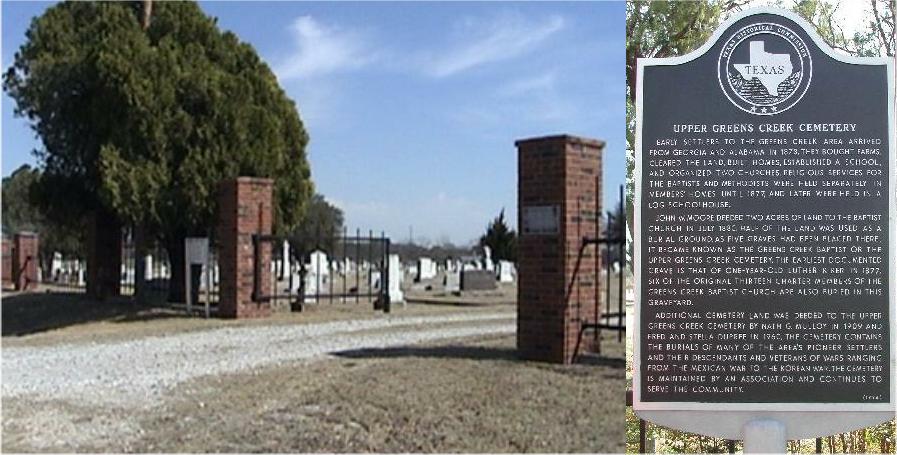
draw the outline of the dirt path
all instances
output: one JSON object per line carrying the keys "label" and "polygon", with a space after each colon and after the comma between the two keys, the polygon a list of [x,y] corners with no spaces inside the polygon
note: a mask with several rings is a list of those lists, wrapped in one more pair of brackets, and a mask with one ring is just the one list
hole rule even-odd
{"label": "dirt path", "polygon": [[402,316],[291,325],[228,327],[136,339],[4,348],[2,398],[3,419],[2,450],[9,452],[133,452],[506,452],[541,451],[620,452],[623,447],[624,374],[622,345],[608,334],[603,350],[606,356],[582,365],[562,366],[517,360],[514,344],[514,312],[505,310]]}
{"label": "dirt path", "polygon": [[154,406],[165,392],[183,382],[201,376],[231,373],[353,349],[397,346],[439,339],[512,332],[514,328],[512,312],[486,313],[415,317],[390,317],[368,320],[354,320],[287,326],[257,326],[226,328],[116,342],[36,347],[16,347],[3,349],[2,361],[3,371],[2,394],[4,398],[22,396],[44,400],[74,400],[87,405],[100,404],[135,407]]}

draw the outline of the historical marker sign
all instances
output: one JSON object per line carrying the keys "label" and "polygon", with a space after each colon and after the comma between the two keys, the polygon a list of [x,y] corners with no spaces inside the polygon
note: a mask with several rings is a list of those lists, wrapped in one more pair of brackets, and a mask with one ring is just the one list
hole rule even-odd
{"label": "historical marker sign", "polygon": [[864,414],[871,419],[893,415],[894,323],[894,226],[895,192],[893,63],[886,59],[857,59],[833,53],[803,21],[789,13],[763,9],[746,12],[724,24],[704,47],[686,57],[639,60],[636,161],[636,329],[634,341],[634,407],[656,421],[677,426],[673,414],[646,411],[701,410],[711,428],[703,433],[733,436],[732,424],[714,425],[709,411],[743,411],[783,420],[796,411],[838,411]]}

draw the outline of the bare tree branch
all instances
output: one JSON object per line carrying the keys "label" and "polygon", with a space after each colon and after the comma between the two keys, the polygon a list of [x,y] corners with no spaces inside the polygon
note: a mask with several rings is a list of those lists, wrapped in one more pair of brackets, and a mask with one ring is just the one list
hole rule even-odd
{"label": "bare tree branch", "polygon": [[872,7],[873,12],[875,19],[873,26],[878,33],[882,43],[885,49],[886,55],[891,55],[891,44],[885,33],[882,23],[882,20],[878,9],[877,0],[870,0]]}

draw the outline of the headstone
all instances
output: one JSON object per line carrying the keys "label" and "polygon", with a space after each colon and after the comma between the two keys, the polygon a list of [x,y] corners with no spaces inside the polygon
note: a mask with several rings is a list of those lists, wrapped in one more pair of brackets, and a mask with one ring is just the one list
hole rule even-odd
{"label": "headstone", "polygon": [[153,273],[153,256],[148,254],[145,257],[144,280],[149,281],[154,278]]}
{"label": "headstone", "polygon": [[287,278],[290,270],[291,264],[291,253],[289,241],[285,240],[282,242],[281,255],[280,273],[278,276],[280,280]]}
{"label": "headstone", "polygon": [[483,268],[488,271],[494,271],[494,265],[493,261],[491,257],[491,248],[488,246],[483,246],[484,255],[483,264]]}
{"label": "headstone", "polygon": [[420,281],[434,278],[436,275],[436,266],[435,262],[431,259],[427,257],[422,257],[418,259],[417,272],[417,276],[416,281],[420,282]]}
{"label": "headstone", "polygon": [[745,447],[785,449],[784,439],[812,438],[864,427],[894,418],[895,228],[894,65],[889,58],[851,58],[828,47],[804,19],[783,10],[753,9],[728,19],[705,45],[689,55],[668,59],[641,59],[638,63],[634,256],[635,316],[633,374],[633,407],[642,418],[664,426],[721,438],[740,439],[746,434]]}
{"label": "headstone", "polygon": [[369,281],[368,285],[370,290],[379,290],[381,285],[381,275],[379,271],[375,270],[370,272],[369,277]]}
{"label": "headstone", "polygon": [[504,283],[510,283],[514,281],[514,266],[512,262],[504,260],[500,260],[498,264],[498,281]]}
{"label": "headstone", "polygon": [[461,289],[461,271],[454,270],[446,273],[444,280],[444,292],[449,293],[459,292]]}
{"label": "headstone", "polygon": [[308,274],[320,278],[320,284],[322,285],[327,283],[329,278],[329,274],[328,257],[326,253],[320,250],[314,250],[309,256],[309,261],[307,266]]}
{"label": "headstone", "polygon": [[404,296],[401,288],[401,284],[403,277],[400,267],[400,259],[398,254],[390,254],[388,260],[388,271],[389,277],[388,290],[390,298],[390,302],[393,303],[404,302]]}
{"label": "headstone", "polygon": [[120,274],[122,282],[132,284],[135,282],[134,279],[135,277],[134,268],[127,264],[121,264],[120,269]]}
{"label": "headstone", "polygon": [[51,276],[53,281],[58,281],[63,271],[63,255],[59,252],[54,252],[51,262]]}
{"label": "headstone", "polygon": [[315,303],[320,289],[321,281],[319,277],[313,271],[308,271],[304,277],[304,294],[306,303]]}
{"label": "headstone", "polygon": [[463,291],[490,290],[497,289],[494,273],[487,270],[469,270],[467,271],[462,271],[460,275],[460,289]]}

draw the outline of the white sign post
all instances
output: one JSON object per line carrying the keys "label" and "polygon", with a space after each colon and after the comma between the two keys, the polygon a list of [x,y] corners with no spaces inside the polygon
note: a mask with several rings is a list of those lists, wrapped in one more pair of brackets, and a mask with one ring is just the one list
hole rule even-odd
{"label": "white sign post", "polygon": [[211,268],[209,265],[209,239],[205,237],[201,238],[191,238],[189,237],[185,239],[185,272],[186,302],[187,312],[192,315],[192,276],[191,269],[193,265],[200,265],[205,275],[206,287],[206,296],[204,308],[206,318],[210,318]]}

